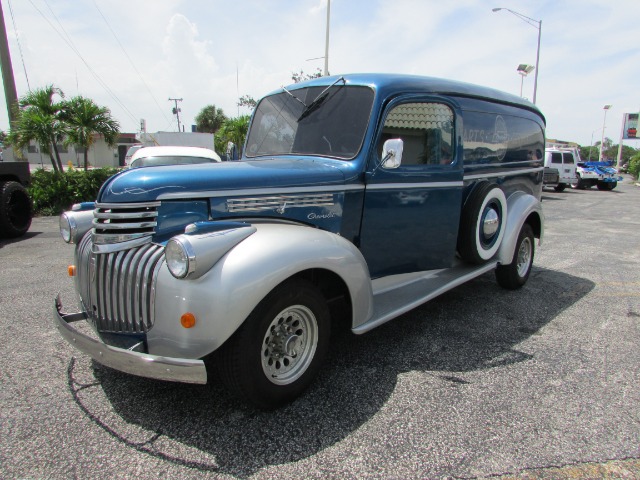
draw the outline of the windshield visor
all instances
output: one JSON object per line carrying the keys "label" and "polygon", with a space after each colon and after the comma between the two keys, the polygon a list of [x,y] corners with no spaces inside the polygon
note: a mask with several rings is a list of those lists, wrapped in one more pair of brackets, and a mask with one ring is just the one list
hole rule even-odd
{"label": "windshield visor", "polygon": [[251,157],[282,155],[288,154],[328,156],[343,159],[353,159],[361,148],[372,108],[374,93],[370,88],[336,84],[331,87],[313,87],[294,90],[265,97],[258,105],[248,134],[246,156]]}
{"label": "windshield visor", "polygon": [[178,156],[160,156],[156,157],[142,157],[135,160],[131,163],[130,168],[134,168],[150,166],[182,165],[189,164],[195,164],[216,162],[213,159],[204,157]]}

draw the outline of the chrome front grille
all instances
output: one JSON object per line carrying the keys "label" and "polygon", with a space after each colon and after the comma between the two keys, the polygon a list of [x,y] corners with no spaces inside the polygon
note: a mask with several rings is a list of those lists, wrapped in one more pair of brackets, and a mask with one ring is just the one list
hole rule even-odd
{"label": "chrome front grille", "polygon": [[93,230],[95,244],[112,244],[126,242],[152,236],[157,225],[158,208],[161,202],[148,202],[146,203],[120,204],[113,204],[97,203],[94,211]]}
{"label": "chrome front grille", "polygon": [[149,243],[138,247],[110,253],[93,253],[92,234],[87,234],[78,246],[76,254],[77,274],[77,284],[83,306],[98,330],[102,332],[131,333],[145,333],[154,325],[154,313],[155,287],[158,272],[164,257],[164,247]]}

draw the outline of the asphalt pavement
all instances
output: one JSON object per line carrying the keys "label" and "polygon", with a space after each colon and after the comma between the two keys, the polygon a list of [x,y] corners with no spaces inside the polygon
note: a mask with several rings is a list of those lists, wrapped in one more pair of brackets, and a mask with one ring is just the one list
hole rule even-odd
{"label": "asphalt pavement", "polygon": [[273,412],[262,412],[237,402],[220,385],[192,386],[137,378],[100,366],[66,344],[52,325],[53,300],[59,291],[68,306],[75,298],[66,270],[74,251],[58,237],[57,217],[36,218],[25,238],[0,243],[0,479],[176,478],[604,478],[640,478],[640,190],[628,177],[611,192],[588,190],[544,191],[546,230],[543,244],[538,247],[531,277],[523,289],[509,292],[498,287],[491,272],[361,337],[342,332],[334,338],[327,363],[312,388],[291,405]]}

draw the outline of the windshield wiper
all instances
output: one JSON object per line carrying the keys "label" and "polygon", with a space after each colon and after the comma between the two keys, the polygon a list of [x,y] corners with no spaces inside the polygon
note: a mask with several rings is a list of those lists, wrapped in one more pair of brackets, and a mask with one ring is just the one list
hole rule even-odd
{"label": "windshield wiper", "polygon": [[306,108],[307,108],[307,105],[299,98],[289,91],[286,87],[282,86],[282,88],[285,92],[296,100],[300,103]]}
{"label": "windshield wiper", "polygon": [[323,90],[309,105],[305,105],[305,108],[301,114],[297,121],[299,122],[305,118],[313,112],[319,108],[329,95],[329,90],[339,82],[342,81],[342,86],[346,83],[343,77],[340,77],[333,83]]}

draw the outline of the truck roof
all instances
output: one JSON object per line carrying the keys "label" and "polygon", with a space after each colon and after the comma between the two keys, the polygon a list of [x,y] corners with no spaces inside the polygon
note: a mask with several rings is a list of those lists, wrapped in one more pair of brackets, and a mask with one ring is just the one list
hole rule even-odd
{"label": "truck roof", "polygon": [[472,98],[516,106],[530,111],[538,115],[545,122],[545,118],[537,106],[527,100],[515,95],[491,88],[458,81],[434,77],[400,74],[376,73],[358,73],[321,77],[292,85],[287,87],[288,91],[311,86],[328,86],[343,78],[347,85],[356,85],[369,86],[385,97],[393,96],[397,94],[416,93],[427,93]]}

